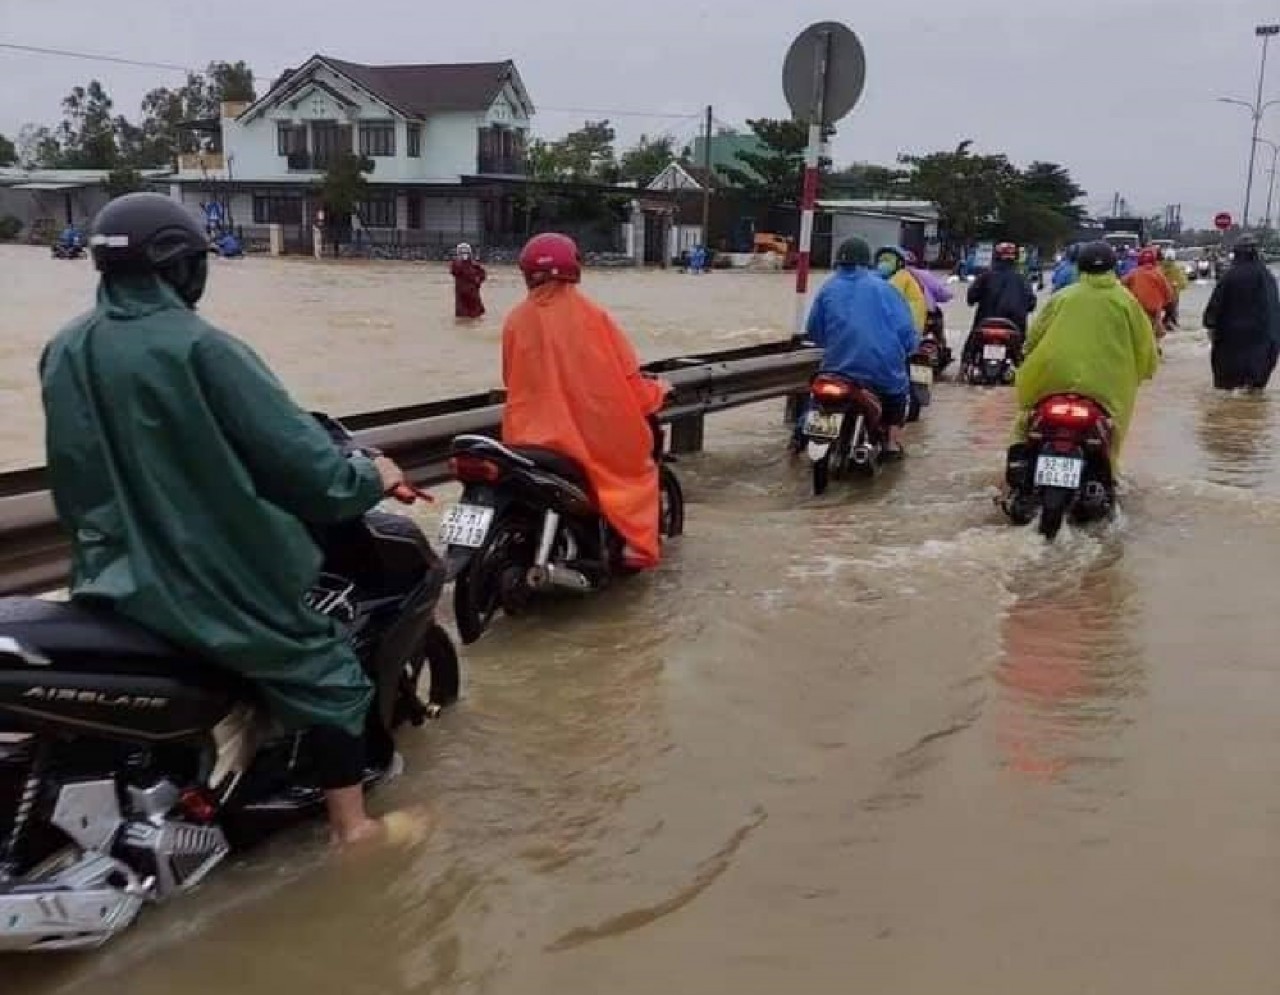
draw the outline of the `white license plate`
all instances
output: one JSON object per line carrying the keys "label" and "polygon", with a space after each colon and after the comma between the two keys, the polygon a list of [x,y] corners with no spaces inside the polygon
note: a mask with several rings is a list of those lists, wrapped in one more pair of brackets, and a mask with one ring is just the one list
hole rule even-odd
{"label": "white license plate", "polygon": [[934,378],[933,369],[929,366],[923,365],[911,364],[909,368],[910,378],[912,383],[924,385],[932,385]]}
{"label": "white license plate", "polygon": [[809,438],[820,440],[835,440],[839,437],[845,416],[842,412],[831,412],[825,413],[818,410],[811,410],[807,416],[804,428],[804,435]]}
{"label": "white license plate", "polygon": [[1036,486],[1065,488],[1075,490],[1080,484],[1084,463],[1083,459],[1074,457],[1040,456],[1036,465],[1034,480]]}
{"label": "white license plate", "polygon": [[444,545],[477,548],[483,545],[494,516],[494,508],[474,505],[459,504],[449,507],[443,516],[438,535],[439,541]]}
{"label": "white license plate", "polygon": [[997,361],[1001,362],[1005,360],[1007,355],[1007,346],[996,344],[987,344],[983,346],[983,359],[987,361]]}

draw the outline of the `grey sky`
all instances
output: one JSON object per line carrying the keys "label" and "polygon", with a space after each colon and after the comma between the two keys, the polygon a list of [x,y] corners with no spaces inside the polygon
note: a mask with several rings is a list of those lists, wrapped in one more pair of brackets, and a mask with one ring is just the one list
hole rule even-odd
{"label": "grey sky", "polygon": [[[980,150],[1004,150],[1021,164],[1035,157],[1065,163],[1088,190],[1089,207],[1100,210],[1117,190],[1147,212],[1181,201],[1186,219],[1201,223],[1218,208],[1240,213],[1250,122],[1246,109],[1214,103],[1218,94],[1253,99],[1260,47],[1252,26],[1280,16],[1271,0],[967,0],[832,4],[829,0],[537,0],[492,0],[450,5],[438,0],[376,0],[323,4],[300,0],[0,0],[0,41],[92,51],[199,67],[213,59],[246,59],[265,80],[316,51],[367,63],[515,59],[539,112],[534,126],[540,134],[557,135],[584,119],[574,108],[654,112],[656,117],[612,116],[624,140],[648,129],[692,138],[700,108],[711,102],[720,121],[786,114],[779,78],[781,60],[794,34],[814,20],[844,19],[860,34],[869,56],[868,82],[863,102],[842,125],[834,146],[836,159],[891,162],[899,151],[932,151],[972,137]],[[134,116],[145,90],[181,79],[163,71],[0,51],[0,132],[13,135],[25,121],[55,122],[68,87],[96,76],[108,87],[119,109]],[[1254,213],[1261,218],[1271,152],[1260,148]],[[1280,96],[1280,49],[1274,45],[1267,97]],[[1280,105],[1264,123],[1263,135],[1280,143]]]}

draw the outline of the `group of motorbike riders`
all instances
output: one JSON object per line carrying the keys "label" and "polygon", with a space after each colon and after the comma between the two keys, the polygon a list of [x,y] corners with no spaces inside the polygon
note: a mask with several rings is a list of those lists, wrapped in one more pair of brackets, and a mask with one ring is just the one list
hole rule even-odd
{"label": "group of motorbike riders", "polygon": [[[385,838],[413,820],[404,812],[375,820],[365,810],[363,727],[372,689],[339,623],[311,609],[303,599],[320,570],[320,556],[306,525],[357,518],[405,482],[401,469],[381,454],[343,456],[250,347],[206,322],[196,311],[208,277],[209,237],[181,205],[161,194],[137,193],[115,199],[95,219],[87,242],[101,276],[95,308],[66,327],[47,345],[40,362],[50,484],[56,509],[73,546],[72,597],[107,607],[255,683],[281,723],[310,736],[335,844]],[[528,242],[518,261],[529,292],[503,327],[504,443],[554,449],[582,465],[604,517],[622,538],[625,565],[642,571],[660,562],[659,494],[649,418],[663,406],[669,385],[642,374],[634,349],[608,313],[581,293],[579,249],[566,235],[543,234]],[[1047,394],[1074,390],[1098,400],[1115,420],[1115,452],[1127,428],[1139,385],[1156,371],[1157,349],[1151,312],[1118,278],[1112,248],[1100,241],[1074,251],[1075,282],[1052,296],[1027,334],[1036,296],[1015,267],[1017,250],[1006,242],[997,247],[993,266],[967,288],[977,319],[1003,317],[1027,335],[1016,386],[1021,414],[1009,456],[1010,479],[1019,466],[1026,411]],[[927,328],[941,335],[941,306],[952,292],[897,246],[873,252],[867,241],[854,237],[838,247],[836,272],[815,297],[805,336],[823,349],[822,370],[855,379],[881,396],[891,451],[900,456],[909,399],[908,360]],[[1208,327],[1229,336],[1244,320],[1236,297],[1215,295]]]}

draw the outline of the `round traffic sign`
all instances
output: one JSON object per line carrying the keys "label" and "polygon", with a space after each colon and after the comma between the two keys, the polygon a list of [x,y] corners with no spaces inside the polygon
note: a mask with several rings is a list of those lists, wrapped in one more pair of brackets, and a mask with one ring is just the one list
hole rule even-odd
{"label": "round traffic sign", "polygon": [[1226,212],[1221,212],[1216,214],[1213,221],[1215,228],[1221,231],[1228,231],[1233,225],[1233,219],[1230,213]]}
{"label": "round traffic sign", "polygon": [[783,70],[783,86],[785,96],[795,118],[813,123],[818,114],[817,98],[821,93],[821,125],[831,124],[845,117],[857,103],[864,89],[866,72],[865,54],[858,36],[847,26],[839,22],[827,21],[813,24],[797,37],[788,51]]}

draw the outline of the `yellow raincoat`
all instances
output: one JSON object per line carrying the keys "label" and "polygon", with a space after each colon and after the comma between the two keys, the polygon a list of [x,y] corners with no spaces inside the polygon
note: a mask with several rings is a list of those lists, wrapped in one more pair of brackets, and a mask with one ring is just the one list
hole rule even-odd
{"label": "yellow raincoat", "polygon": [[1188,285],[1188,280],[1183,266],[1174,260],[1164,259],[1159,264],[1160,269],[1172,288],[1176,297],[1181,295]]}
{"label": "yellow raincoat", "polygon": [[1023,442],[1030,413],[1038,401],[1056,393],[1079,393],[1103,405],[1115,421],[1111,456],[1115,465],[1129,428],[1140,383],[1154,376],[1158,363],[1155,339],[1149,319],[1136,299],[1127,291],[1114,274],[1081,274],[1079,282],[1052,296],[1031,327],[1024,350],[1025,359],[1016,376],[1015,389],[1020,411],[1014,426],[1014,442]]}
{"label": "yellow raincoat", "polygon": [[927,302],[923,292],[918,282],[907,268],[903,266],[888,280],[904,297],[909,308],[917,334],[923,334],[928,314]]}

